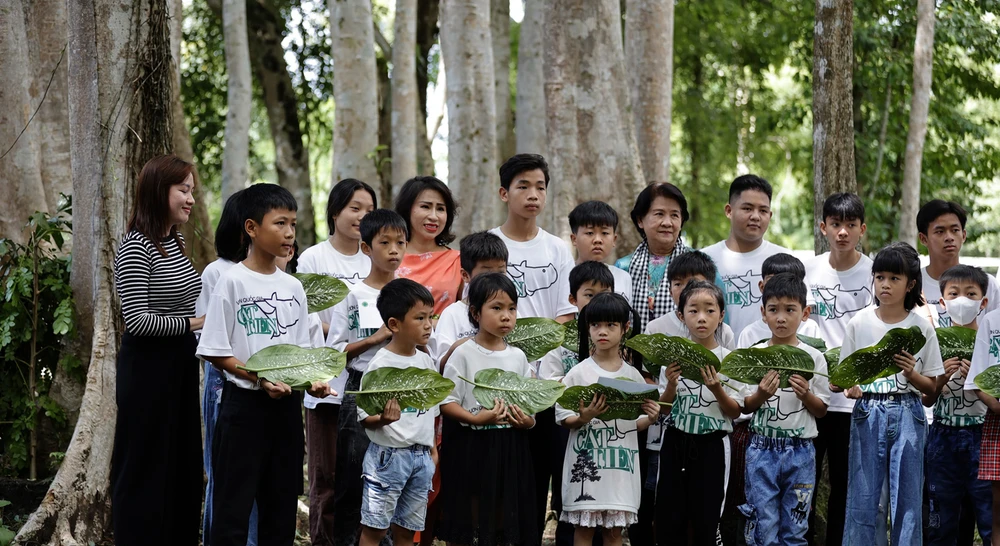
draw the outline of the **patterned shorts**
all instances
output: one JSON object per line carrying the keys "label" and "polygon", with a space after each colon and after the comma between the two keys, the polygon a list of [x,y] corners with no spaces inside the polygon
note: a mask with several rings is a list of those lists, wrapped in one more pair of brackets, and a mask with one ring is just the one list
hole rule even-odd
{"label": "patterned shorts", "polygon": [[978,478],[981,480],[992,481],[1000,481],[1000,414],[989,412],[986,417],[982,435]]}

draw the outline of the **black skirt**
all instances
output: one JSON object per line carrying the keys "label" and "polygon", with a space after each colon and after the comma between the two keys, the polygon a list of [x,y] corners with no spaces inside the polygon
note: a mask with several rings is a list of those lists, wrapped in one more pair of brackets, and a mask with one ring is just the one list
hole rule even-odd
{"label": "black skirt", "polygon": [[199,385],[199,362],[195,355],[197,342],[193,333],[168,337],[136,336],[126,333],[123,337],[117,365],[116,390],[118,410],[111,466],[111,501],[115,543],[119,546],[144,545],[164,545],[195,546],[199,544],[203,482]]}

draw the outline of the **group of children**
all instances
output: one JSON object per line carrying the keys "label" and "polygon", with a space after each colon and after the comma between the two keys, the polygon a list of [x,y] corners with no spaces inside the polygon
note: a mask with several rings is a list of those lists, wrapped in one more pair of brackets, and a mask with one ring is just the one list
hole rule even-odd
{"label": "group of children", "polygon": [[[865,229],[863,204],[856,194],[835,194],[826,200],[820,226],[832,250],[804,263],[764,238],[771,216],[769,184],[753,175],[734,180],[725,212],[731,224],[730,237],[701,251],[685,249],[678,236],[689,214],[681,192],[669,184],[650,185],[631,216],[651,251],[621,268],[603,263],[613,254],[619,217],[607,203],[581,203],[569,216],[574,249],[537,226],[550,180],[542,157],[520,153],[501,166],[499,194],[509,213],[502,227],[466,236],[459,242],[464,296],[435,316],[433,295],[420,283],[395,277],[409,238],[407,221],[394,211],[378,208],[374,191],[361,181],[343,180],[331,192],[328,214],[333,235],[302,254],[297,270],[334,275],[351,285],[348,297],[330,310],[309,315],[301,283],[281,270],[294,245],[295,201],[288,192],[274,185],[253,185],[227,201],[216,244],[231,248],[206,274],[205,323],[196,353],[222,372],[206,399],[218,416],[206,452],[210,492],[206,508],[205,544],[244,546],[253,525],[258,544],[292,544],[304,446],[308,440],[310,489],[320,482],[332,500],[330,513],[309,513],[314,521],[333,519],[331,543],[377,545],[391,532],[394,545],[414,544],[415,533],[434,526],[419,539],[461,545],[539,544],[551,485],[562,545],[621,544],[627,529],[632,544],[807,544],[823,457],[828,460],[831,488],[826,544],[922,544],[955,544],[962,517],[973,517],[985,542],[991,539],[993,494],[1000,492],[1000,402],[976,390],[975,374],[1000,361],[1000,318],[993,297],[996,283],[978,268],[956,265],[937,271],[943,260],[957,263],[966,215],[957,205],[934,201],[917,223],[932,261],[922,272],[916,250],[903,243],[890,244],[871,259],[857,250]],[[497,398],[490,410],[480,404],[467,380],[488,368],[575,385],[591,385],[606,377],[657,386],[659,400],[645,400],[638,420],[601,420],[609,405],[600,395],[575,407],[556,407],[534,414]],[[739,347],[797,346],[814,360],[812,378],[769,371],[757,385],[742,384],[709,365],[696,378],[684,377],[676,363],[652,378],[625,342],[638,333],[686,337],[721,359]],[[341,378],[309,387],[304,439],[301,400],[288,385],[266,381],[242,368],[252,354],[268,346],[291,343],[304,347],[331,346],[346,353],[349,365]],[[921,351],[891,357],[901,372],[864,386],[830,385],[826,357],[798,337],[819,337],[845,357],[877,343],[889,329],[918,326],[927,340]],[[377,415],[359,408],[354,395],[366,374],[385,367],[431,369],[456,383],[453,392],[433,410],[415,410],[390,399]],[[559,347],[535,363],[504,340],[522,316],[578,321],[579,350]],[[953,324],[979,329],[972,360],[942,359],[934,327]],[[673,235],[676,244],[658,256],[650,229]],[[727,536],[725,521],[738,521],[735,535]],[[923,408],[934,406],[932,427]]]}

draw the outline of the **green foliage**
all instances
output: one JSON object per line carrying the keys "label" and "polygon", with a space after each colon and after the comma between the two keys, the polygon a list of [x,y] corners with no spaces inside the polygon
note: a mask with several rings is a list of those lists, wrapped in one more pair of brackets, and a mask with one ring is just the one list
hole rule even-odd
{"label": "green foliage", "polygon": [[701,369],[712,365],[718,370],[721,362],[714,353],[697,343],[686,338],[659,334],[641,334],[631,338],[625,345],[643,355],[643,364],[654,377],[659,377],[661,369],[676,363],[681,366],[681,376],[692,381],[702,382]]}
{"label": "green foliage", "polygon": [[477,372],[473,381],[463,377],[459,378],[474,385],[473,394],[477,401],[485,408],[492,409],[495,404],[495,399],[503,400],[507,405],[517,405],[524,413],[533,414],[553,406],[556,401],[566,388],[563,384],[557,381],[528,378],[515,373],[493,368],[488,368]]}
{"label": "green foliage", "polygon": [[833,368],[839,365],[841,348],[840,347],[836,347],[828,350],[823,354],[827,362],[828,370],[832,372]]}
{"label": "green foliage", "polygon": [[[0,450],[0,475],[26,477],[30,462],[29,441],[42,416],[54,423],[59,443],[64,442],[66,419],[64,412],[48,395],[57,368],[62,367],[74,380],[83,381],[84,368],[76,357],[59,355],[65,339],[75,336],[74,308],[70,283],[70,257],[62,255],[61,249],[70,231],[71,199],[64,196],[54,217],[40,211],[32,214],[27,224],[28,242],[20,244],[8,239],[0,239],[0,352],[3,362],[0,366]],[[35,393],[28,388],[33,379],[35,386]],[[37,309],[34,286],[37,280]],[[32,341],[35,349],[32,363]]]}
{"label": "green foliage", "polygon": [[580,346],[580,342],[577,319],[572,319],[563,324],[564,330],[564,340],[562,344],[562,347],[574,353],[578,353]]}
{"label": "green foliage", "polygon": [[249,372],[254,372],[272,382],[282,382],[297,390],[304,390],[310,387],[313,382],[326,382],[339,376],[346,367],[346,353],[327,347],[307,349],[291,344],[281,344],[267,347],[253,354],[243,368]]}
{"label": "green foliage", "polygon": [[644,414],[641,406],[647,399],[657,401],[659,396],[656,386],[651,386],[645,392],[629,393],[604,384],[592,384],[592,385],[568,387],[556,402],[564,408],[569,410],[578,411],[582,400],[584,406],[588,406],[596,395],[604,395],[608,410],[596,418],[603,421],[609,421],[617,419],[636,420]]}
{"label": "green foliage", "polygon": [[537,361],[549,352],[563,344],[566,332],[564,326],[551,319],[536,317],[517,319],[515,327],[505,338],[508,344],[518,348],[524,352],[529,362]]}
{"label": "green foliage", "polygon": [[314,313],[327,309],[336,305],[346,298],[350,288],[343,281],[327,275],[310,273],[295,273],[294,275],[302,284],[306,294],[308,305],[308,313]]}
{"label": "green foliage", "polygon": [[971,361],[976,335],[976,331],[970,328],[959,326],[954,326],[936,329],[942,357],[945,360],[955,357]]}
{"label": "green foliage", "polygon": [[12,543],[15,536],[15,532],[4,525],[2,516],[3,508],[11,504],[9,501],[0,499],[0,546],[7,546]]}
{"label": "green foliage", "polygon": [[350,391],[345,394],[356,394],[358,406],[370,415],[380,414],[389,400],[395,398],[401,409],[411,408],[419,410],[428,410],[440,403],[451,393],[455,386],[454,382],[442,376],[435,371],[416,367],[400,368],[386,367],[370,371],[364,375],[361,384],[361,391]]}
{"label": "green foliage", "polygon": [[807,380],[812,378],[815,372],[815,363],[809,353],[799,348],[786,345],[774,345],[767,347],[738,349],[730,353],[723,359],[720,372],[733,379],[752,385],[758,384],[769,371],[774,370],[780,374],[780,387],[785,388],[789,386],[788,379],[793,375],[799,375]]}
{"label": "green foliage", "polygon": [[888,331],[878,343],[872,346],[857,350],[848,356],[839,364],[831,370],[830,383],[843,388],[871,383],[878,379],[899,373],[900,370],[891,357],[905,350],[913,356],[925,345],[926,339],[918,326],[912,326],[908,328],[894,328]]}
{"label": "green foliage", "polygon": [[1000,398],[1000,365],[995,365],[987,368],[975,377],[974,382],[979,389],[984,392],[993,397]]}

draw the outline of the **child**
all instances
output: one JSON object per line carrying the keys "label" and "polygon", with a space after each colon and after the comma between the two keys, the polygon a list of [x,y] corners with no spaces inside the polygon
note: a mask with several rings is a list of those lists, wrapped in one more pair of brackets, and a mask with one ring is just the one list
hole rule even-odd
{"label": "child", "polygon": [[815,373],[809,381],[798,374],[791,374],[788,387],[779,389],[780,377],[776,370],[769,371],[756,387],[745,388],[743,412],[754,413],[751,424],[752,435],[746,456],[746,503],[739,508],[747,520],[746,543],[764,546],[804,544],[812,498],[815,493],[815,451],[812,440],[817,436],[816,419],[825,415],[830,397],[826,360],[822,353],[797,339],[797,328],[808,316],[805,284],[796,273],[778,273],[763,287],[762,314],[772,334],[769,340],[755,346],[762,347],[785,345],[800,348],[812,357]]}
{"label": "child", "polygon": [[[429,493],[438,457],[434,439],[434,421],[439,409],[436,405],[432,410],[419,410],[401,407],[396,399],[390,399],[379,415],[369,415],[359,406],[357,416],[371,442],[364,457],[361,546],[377,546],[392,524],[393,544],[397,546],[412,546],[415,532],[423,529]],[[392,333],[392,340],[371,359],[365,374],[384,367],[428,369],[437,372],[436,365],[427,354],[416,349],[417,345],[425,345],[431,336],[434,298],[425,287],[409,279],[396,279],[385,285],[377,299],[377,308],[384,323]]]}
{"label": "child", "polygon": [[[906,243],[893,243],[881,250],[873,260],[874,291],[876,306],[861,311],[849,322],[841,350],[841,362],[857,350],[874,345],[891,329],[918,326],[926,339],[923,348],[914,355],[902,351],[892,357],[892,362],[903,371],[861,386],[862,398],[857,401],[853,411],[850,438],[847,510],[844,538],[846,544],[887,544],[886,516],[892,521],[891,544],[921,544],[923,464],[926,434],[926,420],[919,394],[930,395],[936,391],[936,377],[944,373],[938,340],[933,326],[913,309],[920,300],[922,278],[917,252]],[[888,504],[881,502],[884,482],[888,484]]]}
{"label": "child", "polygon": [[[361,251],[371,259],[371,272],[362,282],[353,286],[346,299],[334,307],[326,345],[345,351],[348,361],[348,377],[344,390],[359,390],[361,378],[375,354],[386,345],[392,335],[377,310],[377,300],[383,287],[392,280],[405,252],[407,235],[405,220],[395,212],[387,209],[376,209],[361,219],[360,227],[362,240]],[[342,538],[355,542],[360,529],[361,514],[363,458],[370,442],[356,418],[356,400],[352,394],[343,398],[338,425],[334,493],[334,535],[339,543]]]}
{"label": "child", "polygon": [[[608,409],[603,396],[595,396],[587,406],[582,400],[577,408],[568,409],[556,404],[556,420],[571,431],[563,463],[562,486],[563,509],[559,520],[575,525],[575,544],[592,544],[596,527],[601,527],[605,546],[622,545],[624,528],[637,522],[641,491],[638,456],[638,431],[646,429],[659,414],[659,405],[648,399],[641,407],[645,415],[635,420],[616,419],[612,421],[600,421],[600,416]],[[588,346],[592,344],[594,348],[590,356],[568,372],[562,381],[569,387],[596,384],[600,378],[623,379],[644,383],[642,375],[624,359],[631,359],[631,350],[624,350],[627,329],[639,318],[623,296],[614,293],[597,295],[581,312],[578,324],[581,342],[580,353],[590,352]],[[588,487],[587,482],[601,482]]]}
{"label": "child", "polygon": [[[968,361],[954,357],[943,362],[944,374],[938,377],[932,424],[928,434],[925,461],[926,490],[929,509],[926,540],[929,545],[953,544],[959,541],[959,523],[964,499],[970,496],[983,543],[990,544],[992,528],[992,500],[988,481],[978,479],[979,459],[978,455],[987,406],[975,393],[962,390],[972,364]],[[940,278],[941,303],[947,311],[953,325],[978,329],[977,315],[989,303],[984,296],[988,287],[988,275],[979,268],[957,264],[943,273]],[[925,397],[924,404],[928,405],[932,397]]]}
{"label": "child", "polygon": [[[676,543],[678,533],[692,538],[695,545],[715,545],[724,500],[728,469],[726,434],[733,430],[733,419],[739,417],[743,399],[739,384],[721,375],[711,365],[702,371],[702,382],[680,378],[681,368],[675,364],[663,370],[661,380],[665,385],[660,401],[673,403],[659,454],[656,512],[659,532],[656,542],[662,546]],[[725,304],[723,292],[714,284],[703,280],[691,280],[678,295],[676,313],[684,323],[692,340],[714,353],[721,361],[730,351],[718,343],[716,333],[723,323]],[[722,385],[721,381],[726,381],[737,390]]]}
{"label": "child", "polygon": [[[296,499],[301,491],[303,448],[301,400],[286,383],[274,383],[239,368],[257,351],[276,344],[294,344],[308,348],[318,344],[309,335],[309,323],[305,294],[300,282],[275,267],[276,258],[287,256],[293,246],[297,203],[287,190],[276,185],[258,184],[245,189],[243,205],[244,228],[250,241],[250,249],[245,260],[232,267],[221,276],[210,300],[198,351],[199,355],[224,371],[226,378],[213,444],[214,494],[212,512],[211,543],[217,546],[244,546],[247,542],[249,520],[254,502],[259,506],[258,535],[261,544],[292,544],[295,532]],[[309,389],[314,396],[321,397],[332,392],[326,383],[316,382]],[[282,305],[269,305],[268,301],[281,301]]]}
{"label": "child", "polygon": [[[587,201],[575,207],[568,216],[571,232],[570,239],[577,252],[577,264],[592,260],[604,263],[612,253],[617,241],[618,214],[609,204],[599,201]],[[614,279],[613,291],[624,296],[631,306],[632,279],[628,271],[613,266],[607,265]]]}
{"label": "child", "polygon": [[[703,252],[694,250],[680,255],[674,258],[668,267],[666,274],[670,289],[670,293],[673,301],[678,302],[681,293],[690,281],[694,280],[713,283],[717,275],[717,269],[711,258]],[[689,337],[690,333],[683,319],[679,313],[673,312],[656,319],[647,324],[645,334],[661,333],[670,336]],[[715,339],[718,344],[730,350],[736,349],[735,338],[729,325],[722,322],[715,332]]]}
{"label": "child", "polygon": [[[1000,400],[981,391],[975,382],[976,377],[988,367],[1000,364],[1000,311],[992,311],[981,319],[981,323],[977,323],[977,332],[971,365],[965,380],[964,390],[973,392],[989,409],[984,422],[978,460],[978,480],[990,482],[992,497],[992,510],[991,517],[992,525],[991,536],[1000,536],[1000,497]],[[984,544],[990,540],[984,537]],[[983,526],[979,532],[983,534]]]}
{"label": "child", "polygon": [[515,405],[508,406],[496,399],[492,409],[485,409],[473,395],[473,386],[459,377],[473,380],[478,370],[496,368],[531,378],[531,370],[523,352],[506,344],[504,337],[513,329],[517,315],[518,294],[513,282],[502,273],[487,273],[475,277],[469,286],[469,318],[478,331],[473,338],[455,348],[445,367],[444,376],[455,382],[455,390],[442,402],[441,413],[447,418],[461,423],[454,439],[449,438],[442,465],[442,490],[443,518],[438,527],[438,538],[454,544],[489,546],[537,544],[539,532],[537,528],[533,468],[526,430],[534,426],[535,420]]}
{"label": "child", "polygon": [[[786,253],[777,253],[765,259],[762,265],[762,279],[759,283],[759,288],[762,292],[768,280],[778,273],[792,273],[797,279],[805,281],[805,269],[803,264],[798,258]],[[762,341],[770,338],[772,334],[765,319],[748,324],[738,338],[737,347],[744,348],[756,345]],[[814,338],[820,338],[819,328],[815,321],[806,318],[798,324],[797,333]],[[807,305],[806,310],[806,316],[808,317],[811,307]]]}
{"label": "child", "polygon": [[[856,249],[866,230],[864,205],[859,196],[852,193],[836,193],[827,198],[824,204],[820,229],[829,243],[830,251],[805,262],[806,284],[813,294],[814,304],[810,311],[819,326],[820,336],[830,348],[841,347],[849,320],[873,303],[872,286],[872,260]],[[817,420],[818,435],[814,443],[816,454],[817,485],[823,472],[823,458],[827,456],[830,491],[826,516],[826,545],[840,546],[842,540],[847,496],[849,436],[854,401],[841,392],[832,392],[827,414]],[[815,530],[816,495],[814,495],[808,538],[811,544]]]}

